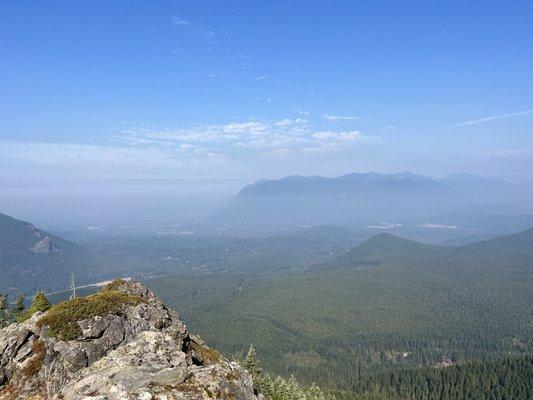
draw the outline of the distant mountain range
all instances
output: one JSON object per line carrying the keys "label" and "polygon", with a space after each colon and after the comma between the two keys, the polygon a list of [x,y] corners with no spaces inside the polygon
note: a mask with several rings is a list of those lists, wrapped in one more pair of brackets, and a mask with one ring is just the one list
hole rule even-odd
{"label": "distant mountain range", "polygon": [[239,191],[238,196],[256,196],[275,195],[279,196],[290,195],[351,195],[362,196],[374,194],[388,195],[395,194],[412,194],[416,193],[450,195],[454,193],[448,187],[433,179],[408,172],[393,174],[380,174],[373,172],[367,173],[354,173],[333,178],[317,176],[290,176],[276,180],[262,180],[246,186]]}
{"label": "distant mountain range", "polygon": [[299,228],[312,225],[338,225],[356,227],[386,223],[401,224],[408,222],[423,224],[428,218],[444,214],[482,215],[495,214],[527,214],[528,210],[518,203],[518,189],[506,181],[466,174],[456,174],[436,179],[408,172],[392,174],[369,172],[348,174],[334,178],[316,176],[290,176],[275,180],[262,180],[242,188],[228,206],[208,218],[208,224],[224,231],[254,231]]}
{"label": "distant mountain range", "polygon": [[44,289],[63,289],[67,286],[71,273],[86,274],[88,257],[88,251],[81,246],[41,230],[30,223],[18,220],[4,214],[0,214],[0,292],[9,292],[12,296],[23,290],[28,294],[32,294],[36,291]]}

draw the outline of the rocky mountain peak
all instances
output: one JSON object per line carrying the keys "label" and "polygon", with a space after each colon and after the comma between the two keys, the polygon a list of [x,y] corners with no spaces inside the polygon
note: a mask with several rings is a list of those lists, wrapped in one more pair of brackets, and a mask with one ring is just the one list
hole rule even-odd
{"label": "rocky mountain peak", "polygon": [[208,348],[198,338],[192,338],[177,313],[166,308],[159,298],[140,283],[115,281],[96,294],[57,304],[45,313],[37,313],[25,322],[11,325],[0,331],[0,400],[20,399],[111,400],[236,399],[255,400],[252,379],[248,372],[236,363],[224,359],[216,350]]}

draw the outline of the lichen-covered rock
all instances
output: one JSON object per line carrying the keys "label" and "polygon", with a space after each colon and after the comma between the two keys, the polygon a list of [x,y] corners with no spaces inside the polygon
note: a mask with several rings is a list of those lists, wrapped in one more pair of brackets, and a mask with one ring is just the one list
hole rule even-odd
{"label": "lichen-covered rock", "polygon": [[[138,283],[118,281],[111,284],[105,290],[128,295],[128,299],[139,299],[123,305],[78,321],[74,331],[77,336],[74,340],[63,340],[55,327],[55,335],[51,334],[52,328],[42,321],[58,321],[49,317],[55,312],[53,308],[45,314],[37,313],[24,323],[11,325],[0,331],[0,400],[25,399],[106,400],[136,400],[211,399],[256,400],[250,375],[242,367],[221,357],[219,353],[190,338],[186,327],[175,312],[167,309],[159,299],[145,287]],[[69,304],[64,304],[62,311],[68,310]]]}

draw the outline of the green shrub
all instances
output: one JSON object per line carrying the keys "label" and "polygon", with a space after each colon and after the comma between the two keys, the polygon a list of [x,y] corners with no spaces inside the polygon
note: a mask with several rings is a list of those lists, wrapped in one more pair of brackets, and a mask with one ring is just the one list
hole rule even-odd
{"label": "green shrub", "polygon": [[104,290],[88,297],[75,298],[71,300],[54,305],[37,323],[38,327],[49,326],[48,334],[60,340],[73,340],[80,336],[82,332],[78,325],[78,321],[108,314],[122,315],[121,314],[126,306],[135,305],[144,301],[141,297],[124,293],[114,290]]}
{"label": "green shrub", "polygon": [[115,279],[110,283],[105,286],[102,290],[103,291],[118,291],[120,287],[128,283],[126,281],[122,279]]}

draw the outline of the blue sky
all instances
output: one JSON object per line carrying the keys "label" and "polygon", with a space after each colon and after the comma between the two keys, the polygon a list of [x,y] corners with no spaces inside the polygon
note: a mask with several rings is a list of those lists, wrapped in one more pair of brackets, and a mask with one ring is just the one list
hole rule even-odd
{"label": "blue sky", "polygon": [[396,172],[406,170],[432,175],[466,172],[532,180],[533,176],[533,3],[529,1],[366,1],[141,1],[12,1],[0,3],[0,180],[18,183],[68,180],[101,182],[116,179],[185,179],[194,180],[227,179],[242,182],[293,174],[335,175],[356,171]]}

